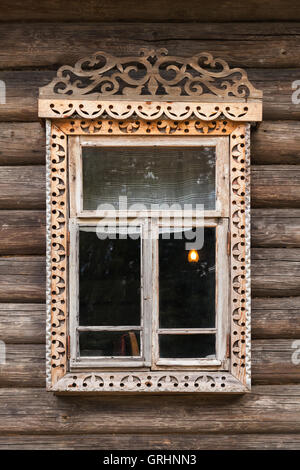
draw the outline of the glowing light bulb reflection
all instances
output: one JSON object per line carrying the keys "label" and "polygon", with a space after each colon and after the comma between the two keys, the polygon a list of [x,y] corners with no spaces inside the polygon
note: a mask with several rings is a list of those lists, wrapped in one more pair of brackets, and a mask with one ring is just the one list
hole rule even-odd
{"label": "glowing light bulb reflection", "polygon": [[199,255],[197,251],[195,250],[190,250],[188,254],[188,261],[191,262],[198,262],[199,260]]}

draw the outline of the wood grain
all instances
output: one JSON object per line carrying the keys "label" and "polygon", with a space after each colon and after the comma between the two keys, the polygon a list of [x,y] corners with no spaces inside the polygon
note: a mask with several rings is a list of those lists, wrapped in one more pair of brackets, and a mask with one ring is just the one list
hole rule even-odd
{"label": "wood grain", "polygon": [[252,209],[251,214],[251,243],[253,247],[268,247],[272,248],[277,247],[300,247],[300,209],[293,209],[287,208],[285,209]]}
{"label": "wood grain", "polygon": [[[292,363],[292,355],[294,352],[293,343],[298,339],[293,338],[289,339],[269,339],[253,340],[252,345],[252,384],[283,384],[300,383],[300,366]],[[45,387],[45,348],[44,344],[16,344],[6,343],[6,364],[0,364],[0,387]]]}
{"label": "wood grain", "polygon": [[273,338],[277,338],[281,339],[286,338],[300,337],[300,296],[295,297],[257,298],[252,299],[251,325],[252,333],[252,338],[258,339]]}
{"label": "wood grain", "polygon": [[0,174],[0,209],[45,209],[45,166],[14,166],[10,166],[8,167],[2,167]]}
{"label": "wood grain", "polygon": [[0,434],[52,434],[59,435],[77,433],[85,434],[90,433],[99,434],[118,433],[144,433],[159,434],[171,432],[190,433],[215,433],[219,434],[230,433],[300,433],[300,385],[290,385],[254,386],[251,393],[240,396],[192,396],[188,395],[168,397],[155,395],[141,396],[109,396],[95,397],[57,396],[38,388],[0,388],[0,403],[6,403],[0,409]]}
{"label": "wood grain", "polygon": [[300,208],[300,166],[296,165],[260,165],[251,167],[251,203],[253,208],[275,207],[278,208]]}
{"label": "wood grain", "polygon": [[0,255],[12,255],[45,254],[46,246],[45,213],[44,211],[6,211],[0,211]]}
{"label": "wood grain", "polygon": [[2,13],[1,21],[17,21],[72,22],[79,20],[83,22],[97,21],[102,22],[148,22],[152,21],[163,22],[181,21],[196,22],[221,22],[232,21],[236,22],[255,21],[300,21],[299,3],[295,0],[274,0],[271,8],[269,2],[259,2],[251,0],[244,4],[236,0],[227,0],[226,3],[221,3],[217,0],[213,0],[209,3],[203,0],[194,1],[188,0],[184,4],[178,0],[173,0],[172,3],[154,0],[150,3],[146,2],[142,4],[136,0],[116,0],[112,3],[108,0],[101,0],[101,9],[98,2],[94,0],[85,0],[84,8],[75,0],[68,0],[63,3],[59,0],[41,1],[37,4],[36,0],[27,0],[26,5],[19,1],[12,3],[7,0],[1,0]]}
{"label": "wood grain", "polygon": [[45,301],[45,258],[41,256],[30,256],[24,257],[20,256],[18,257],[4,257],[0,258],[0,302],[17,302],[40,303]]}
{"label": "wood grain", "polygon": [[45,130],[40,122],[26,123],[0,122],[0,165],[40,165],[45,164]]}
{"label": "wood grain", "polygon": [[46,308],[45,304],[26,304],[22,303],[18,304],[12,303],[0,303],[0,336],[1,340],[11,344],[43,344],[45,341],[46,323],[45,325],[46,315]]}
{"label": "wood grain", "polygon": [[2,51],[0,59],[0,69],[27,67],[50,67],[68,64],[72,65],[79,59],[89,55],[92,51],[105,50],[114,55],[136,55],[140,47],[166,47],[171,55],[182,55],[191,56],[201,51],[208,51],[217,57],[222,56],[231,66],[261,68],[295,68],[299,67],[300,55],[299,44],[300,24],[296,22],[286,23],[240,23],[213,24],[207,23],[197,24],[197,22],[189,24],[181,23],[172,24],[146,23],[129,24],[115,23],[106,24],[92,23],[77,23],[9,23],[0,25],[0,36],[2,40]]}

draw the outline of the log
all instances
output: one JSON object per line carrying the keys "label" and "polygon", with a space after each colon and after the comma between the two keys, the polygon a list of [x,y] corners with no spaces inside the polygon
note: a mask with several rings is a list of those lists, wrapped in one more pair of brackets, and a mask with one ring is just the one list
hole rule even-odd
{"label": "log", "polygon": [[2,40],[2,51],[0,59],[0,69],[11,68],[32,67],[41,68],[56,65],[73,64],[79,59],[99,50],[103,50],[120,56],[136,54],[141,47],[167,48],[170,54],[192,56],[202,51],[208,51],[217,57],[221,57],[233,66],[241,67],[266,68],[298,68],[300,61],[300,53],[298,45],[298,38],[300,34],[300,24],[295,22],[287,24],[283,22],[273,23],[235,23],[217,24],[204,23],[198,24],[193,22],[189,24],[181,23],[174,24],[144,23],[130,24],[68,23],[10,23],[0,25],[0,36]]}
{"label": "log", "polygon": [[109,449],[114,450],[159,450],[214,450],[300,450],[300,436],[297,434],[222,434],[215,435],[211,434],[187,433],[168,433],[160,434],[140,433],[135,434],[131,433],[119,434],[72,434],[74,435],[64,434],[59,436],[46,434],[41,436],[41,434],[0,436],[0,450],[92,450],[96,451]]}
{"label": "log", "polygon": [[45,209],[45,166],[33,166],[17,167],[11,166],[9,167],[2,167],[0,174],[0,209]]}
{"label": "log", "polygon": [[251,137],[251,158],[252,164],[300,164],[300,157],[299,153],[300,143],[300,121],[264,121],[258,124],[257,128],[252,128]]}
{"label": "log", "polygon": [[251,267],[252,295],[259,297],[264,297],[273,296],[271,297],[295,296],[299,295],[300,283],[300,249],[270,248],[257,248],[252,250],[252,263]]}
{"label": "log", "polygon": [[[300,337],[300,297],[279,297],[275,298],[252,298],[252,339],[290,339]],[[29,344],[27,343],[40,344],[45,342],[45,304],[22,304],[4,303],[0,305],[0,338],[7,343],[18,344]]]}
{"label": "log", "polygon": [[44,304],[26,304],[2,303],[0,306],[0,339],[6,343],[15,344],[43,344],[45,341],[45,336],[46,326],[45,322],[46,318],[46,308]]}
{"label": "log", "polygon": [[261,340],[252,340],[252,352],[251,356],[252,366],[252,384],[275,384],[296,383],[300,383],[300,339],[270,339],[268,340],[265,339]]}
{"label": "log", "polygon": [[271,247],[269,248],[282,247],[291,248],[300,246],[300,209],[252,209],[251,214],[251,241],[252,247]]}
{"label": "log", "polygon": [[300,297],[299,297],[257,298],[253,298],[252,301],[251,325],[252,333],[252,338],[256,339],[277,338],[283,339],[288,338],[300,337]]}
{"label": "log", "polygon": [[176,21],[187,22],[221,22],[232,21],[236,22],[259,21],[300,21],[299,5],[296,0],[274,0],[271,5],[267,2],[258,2],[250,0],[244,5],[236,0],[230,0],[224,4],[216,0],[212,0],[209,4],[201,0],[197,2],[190,0],[183,4],[180,0],[173,0],[172,3],[155,0],[150,3],[146,2],[142,4],[136,0],[116,0],[112,3],[108,0],[101,0],[101,9],[95,0],[86,0],[83,8],[74,0],[69,0],[63,4],[58,0],[54,0],[37,4],[36,0],[27,0],[26,6],[22,3],[18,4],[18,8],[14,8],[8,0],[2,0],[3,7],[1,21],[18,21],[73,22],[79,20],[83,22],[147,22],[151,21],[164,22],[172,22]]}
{"label": "log", "polygon": [[39,122],[18,123],[8,122],[0,122],[0,165],[40,165],[45,164],[45,131]]}
{"label": "log", "polygon": [[[291,338],[293,339],[264,339],[252,341],[252,384],[277,384],[300,383],[300,339]],[[45,387],[45,348],[44,344],[16,344],[6,343],[6,364],[0,364],[0,387]]]}
{"label": "log", "polygon": [[[299,295],[300,283],[300,249],[285,249],[279,248],[273,249],[257,248],[252,250],[252,296],[265,297],[271,296],[278,297]],[[45,299],[45,258],[42,256],[10,257],[0,258],[0,302],[21,302],[30,303],[43,302]]]}
{"label": "log", "polygon": [[129,433],[150,433],[154,434],[171,433],[219,433],[243,434],[256,433],[300,433],[300,385],[280,385],[262,386],[253,386],[251,393],[240,396],[201,396],[193,395],[169,396],[149,395],[121,396],[114,395],[98,397],[58,396],[38,388],[0,388],[0,434],[50,434],[61,435],[76,433],[88,434]]}
{"label": "log", "polygon": [[[252,164],[300,164],[299,150],[300,146],[300,122],[289,120],[291,121],[264,121],[256,128],[252,128],[251,137],[251,158]],[[45,163],[45,131],[40,122],[0,122],[0,165],[40,165]]]}
{"label": "log", "polygon": [[5,364],[0,363],[0,386],[7,387],[13,386],[18,387],[45,387],[45,346],[37,344],[6,344],[6,360]]}
{"label": "log", "polygon": [[13,302],[36,303],[41,303],[45,301],[45,257],[41,256],[31,256],[23,257],[10,257],[0,258],[0,302]]}
{"label": "log", "polygon": [[278,208],[300,208],[300,166],[294,165],[259,165],[251,167],[251,203],[253,208],[275,207]]}
{"label": "log", "polygon": [[[0,80],[5,81],[7,90],[7,104],[0,107],[0,121],[38,121],[37,107],[38,91],[39,87],[49,83],[57,72],[53,70],[25,70],[23,71],[0,71]],[[299,80],[300,74],[300,69],[248,69],[249,78],[257,88],[261,89],[264,93],[263,104],[263,115],[264,119],[275,120],[300,120],[300,106],[292,103],[292,90],[291,85],[293,81]],[[62,64],[69,64],[74,65],[75,60],[84,56],[80,53],[73,62],[68,56]],[[184,49],[181,45],[181,53],[183,49],[186,56],[188,53],[185,42]],[[57,61],[50,64],[52,68],[57,68]],[[197,52],[205,50],[199,46]],[[43,57],[47,56],[44,52],[43,48]],[[237,66],[243,66],[240,62]],[[294,138],[290,133],[290,139]],[[0,26],[0,36],[1,34],[1,24]],[[234,65],[231,61],[229,65]],[[35,65],[31,63],[31,68]],[[136,47],[135,50],[130,52],[136,52]]]}
{"label": "log", "polygon": [[45,217],[45,211],[0,211],[0,255],[12,255],[45,254],[46,244]]}

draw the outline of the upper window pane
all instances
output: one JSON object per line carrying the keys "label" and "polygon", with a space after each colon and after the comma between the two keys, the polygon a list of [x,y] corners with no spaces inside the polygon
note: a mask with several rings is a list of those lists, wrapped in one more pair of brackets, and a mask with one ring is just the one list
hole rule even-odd
{"label": "upper window pane", "polygon": [[115,209],[119,209],[119,196],[127,196],[128,210],[132,204],[142,204],[149,210],[152,204],[180,204],[183,209],[183,204],[192,204],[194,209],[195,204],[203,204],[205,210],[214,210],[216,205],[216,190],[215,185],[216,163],[216,148],[212,146],[200,146],[198,147],[129,147],[125,148],[119,147],[82,147],[83,187],[83,210],[96,210],[100,204],[113,204]]}

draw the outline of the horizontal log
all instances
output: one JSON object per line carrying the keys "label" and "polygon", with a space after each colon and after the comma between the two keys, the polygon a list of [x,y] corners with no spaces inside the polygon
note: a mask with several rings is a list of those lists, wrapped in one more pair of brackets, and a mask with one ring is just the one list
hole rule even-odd
{"label": "horizontal log", "polygon": [[[252,129],[251,136],[251,156],[252,164],[300,164],[299,150],[300,144],[300,122],[289,120],[291,121],[263,121],[256,129]],[[40,122],[0,122],[0,165],[40,165],[45,163],[45,131]]]}
{"label": "horizontal log", "polygon": [[19,387],[45,387],[45,346],[37,344],[6,344],[5,350],[6,352],[5,363],[0,362],[0,387],[8,387],[12,386]]}
{"label": "horizontal log", "polygon": [[293,296],[299,295],[300,283],[300,249],[276,248],[257,248],[252,250],[251,276],[252,286],[252,295],[259,297],[266,297],[270,296],[274,297]]}
{"label": "horizontal log", "polygon": [[37,254],[44,254],[45,252],[46,237],[45,222],[45,211],[0,211],[0,255]]}
{"label": "horizontal log", "polygon": [[251,203],[253,208],[275,207],[278,208],[300,208],[300,166],[296,165],[260,165],[251,167]]}
{"label": "horizontal log", "polygon": [[[253,296],[264,297],[272,296],[276,297],[289,296],[298,296],[300,287],[300,249],[283,249],[279,248],[273,249],[257,248],[252,250],[252,292]],[[45,298],[45,258],[41,256],[30,256],[26,257],[10,257],[0,258],[0,302],[43,302]]]}
{"label": "horizontal log", "polygon": [[0,258],[0,302],[14,302],[37,303],[45,301],[45,257],[39,256],[31,256],[23,257],[10,257]]}
{"label": "horizontal log", "polygon": [[300,209],[252,209],[251,214],[251,241],[252,247],[268,247],[272,248],[279,247],[286,247],[290,248],[295,247],[300,247]]}
{"label": "horizontal log", "polygon": [[16,9],[8,0],[2,0],[3,6],[1,21],[19,21],[72,22],[79,20],[83,22],[95,21],[104,22],[147,22],[151,21],[164,22],[178,21],[203,22],[219,22],[232,21],[236,22],[257,21],[300,21],[299,5],[296,0],[274,0],[271,4],[267,1],[258,3],[254,0],[249,0],[244,6],[236,0],[230,0],[224,4],[216,0],[212,0],[209,4],[205,2],[189,0],[184,4],[179,0],[173,0],[172,3],[152,0],[151,4],[146,2],[142,4],[136,0],[116,0],[112,3],[108,0],[101,0],[101,10],[95,0],[86,0],[82,9],[76,0],[69,0],[63,4],[58,0],[54,0],[37,4],[36,0],[27,0],[26,6],[21,2]]}
{"label": "horizontal log", "polygon": [[209,51],[215,56],[224,58],[233,66],[263,68],[270,67],[281,68],[285,67],[298,68],[300,60],[300,55],[298,38],[300,34],[300,24],[295,22],[287,24],[283,22],[273,23],[236,23],[216,24],[204,23],[198,24],[194,22],[190,24],[177,23],[175,28],[173,24],[167,23],[163,24],[155,23],[126,24],[72,23],[17,23],[0,25],[0,36],[2,40],[2,53],[0,59],[0,69],[27,67],[53,67],[53,65],[73,64],[80,58],[91,54],[91,44],[94,51],[101,50],[118,55],[129,55],[136,54],[140,47],[166,47],[171,55],[194,55],[202,51]]}
{"label": "horizontal log", "polygon": [[[252,339],[290,339],[300,337],[300,297],[279,297],[275,298],[252,298]],[[0,339],[7,343],[18,344],[26,344],[31,343],[35,344],[44,343],[45,339],[45,304],[21,304],[5,303],[0,305]]]}
{"label": "horizontal log", "polygon": [[[45,254],[45,211],[3,211],[0,211],[0,255],[10,255]],[[267,247],[271,248],[278,247],[300,247],[300,209],[253,209],[251,213],[251,239],[252,247]]]}
{"label": "horizontal log", "polygon": [[252,298],[251,326],[253,339],[278,338],[282,339],[289,338],[300,337],[300,297],[299,297],[257,298]]}
{"label": "horizontal log", "polygon": [[252,129],[251,136],[251,158],[252,164],[300,164],[300,157],[299,153],[300,143],[300,121],[264,121],[259,124],[256,129]]}
{"label": "horizontal log", "polygon": [[150,450],[207,450],[300,450],[300,434],[249,434],[209,435],[194,433],[185,433],[145,434],[140,432],[136,434],[98,434],[50,435],[18,435],[0,436],[0,450],[96,450]]}
{"label": "horizontal log", "polygon": [[[0,80],[6,82],[7,104],[0,107],[0,121],[37,121],[38,117],[37,110],[38,89],[51,81],[56,72],[47,70],[38,71],[26,70],[21,71],[0,71]],[[263,113],[264,119],[275,120],[300,120],[300,106],[292,103],[292,92],[291,83],[295,80],[299,80],[300,74],[300,69],[277,69],[248,69],[249,78],[257,88],[261,89],[264,93],[263,106]],[[181,54],[183,49],[186,56],[188,53],[185,42],[184,48],[181,45]],[[65,63],[73,64],[72,60],[68,58]],[[47,56],[43,48],[43,57]],[[57,62],[53,62],[52,67],[57,64]],[[198,48],[198,52],[204,49]],[[82,58],[81,54],[76,58]],[[0,26],[0,36],[1,34],[1,24]],[[292,140],[292,134],[290,134]]]}
{"label": "horizontal log", "polygon": [[0,306],[0,339],[6,343],[15,344],[42,344],[45,342],[46,316],[46,308],[44,304],[25,304],[3,303]]}
{"label": "horizontal log", "polygon": [[0,122],[0,165],[38,165],[45,164],[45,131],[40,122],[26,123]]}
{"label": "horizontal log", "polygon": [[2,167],[0,174],[0,209],[43,209],[45,206],[45,166],[33,166],[19,167],[10,166],[8,167]]}
{"label": "horizontal log", "polygon": [[[271,207],[286,207],[293,208],[300,207],[300,167],[295,165],[260,165],[252,167],[252,207],[256,208]],[[45,168],[42,166],[12,167],[2,167],[0,178],[0,209],[43,209],[45,206]]]}
{"label": "horizontal log", "polygon": [[[300,339],[264,339],[252,341],[252,380],[253,384],[277,384],[300,383]],[[6,360],[5,364],[0,364],[0,387],[45,387],[45,348],[44,344],[14,344],[6,343]]]}
{"label": "horizontal log", "polygon": [[268,340],[252,340],[252,352],[251,356],[252,366],[252,384],[275,384],[296,383],[300,383],[300,339],[270,339]]}
{"label": "horizontal log", "polygon": [[0,388],[0,434],[54,434],[58,435],[82,433],[104,434],[113,433],[151,433],[156,434],[169,433],[234,433],[238,434],[261,433],[300,433],[300,384],[285,386],[253,386],[251,393],[240,396],[204,396],[188,395],[176,396],[140,395],[119,397],[115,395],[98,397],[58,396],[38,388]]}

